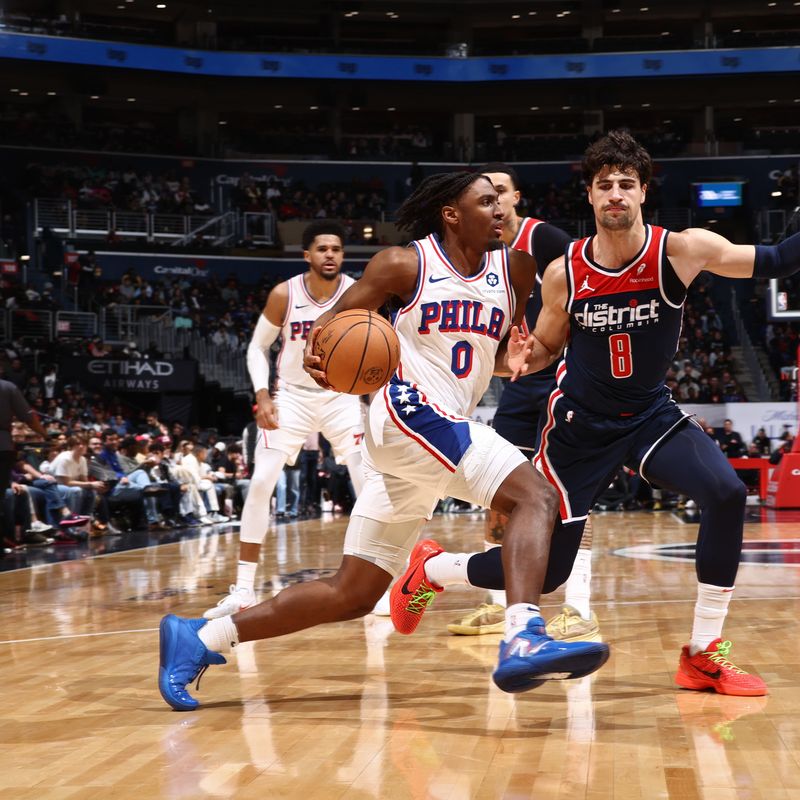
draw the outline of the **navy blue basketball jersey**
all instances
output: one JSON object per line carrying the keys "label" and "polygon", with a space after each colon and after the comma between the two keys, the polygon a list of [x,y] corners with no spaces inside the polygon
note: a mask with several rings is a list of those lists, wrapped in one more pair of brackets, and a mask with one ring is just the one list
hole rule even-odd
{"label": "navy blue basketball jersey", "polygon": [[[540,288],[544,271],[548,262],[541,263],[537,257],[537,271],[536,280],[530,296],[526,304],[525,321],[529,332],[533,330],[541,308],[541,292]],[[534,252],[533,237],[534,229],[544,222],[535,218],[525,217],[521,222],[518,232],[509,246],[512,249],[520,250],[536,257]]]}
{"label": "navy blue basketball jersey", "polygon": [[[533,331],[542,307],[541,288],[544,272],[550,262],[564,253],[563,249],[559,252],[535,252],[534,239],[534,230],[541,225],[547,225],[543,221],[526,216],[522,221],[519,229],[514,239],[510,244],[510,248],[523,251],[535,257],[537,264],[537,272],[533,289],[526,304],[525,317],[526,333]],[[545,375],[554,375],[556,368],[555,363],[534,374],[540,379]],[[545,250],[552,250],[549,240]],[[562,232],[556,230],[557,235]]]}
{"label": "navy blue basketball jersey", "polygon": [[626,416],[642,411],[664,395],[666,373],[676,351],[682,323],[682,313],[686,290],[665,254],[668,230],[646,224],[644,244],[637,256],[626,265],[613,269],[600,266],[592,258],[593,236],[570,244],[566,257],[568,296],[566,309],[570,315],[570,341],[557,371],[557,381],[564,394],[596,413],[611,416]]}

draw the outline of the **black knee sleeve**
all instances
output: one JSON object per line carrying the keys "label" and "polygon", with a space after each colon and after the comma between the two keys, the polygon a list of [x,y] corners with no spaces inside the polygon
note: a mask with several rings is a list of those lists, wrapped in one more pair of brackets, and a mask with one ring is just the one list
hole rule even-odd
{"label": "black knee sleeve", "polygon": [[498,545],[483,553],[478,553],[470,557],[467,563],[467,573],[468,581],[472,586],[496,590],[501,590],[505,588],[501,549]]}

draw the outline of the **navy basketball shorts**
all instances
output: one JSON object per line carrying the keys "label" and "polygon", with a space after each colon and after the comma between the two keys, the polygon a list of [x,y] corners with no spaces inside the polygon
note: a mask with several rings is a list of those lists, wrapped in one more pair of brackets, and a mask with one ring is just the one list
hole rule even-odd
{"label": "navy basketball shorts", "polygon": [[493,427],[503,438],[531,457],[537,450],[539,441],[540,421],[544,416],[548,399],[555,386],[555,372],[546,372],[523,376],[518,381],[506,383],[493,420]]}
{"label": "navy basketball shorts", "polygon": [[646,410],[630,416],[615,418],[593,413],[555,389],[551,394],[541,425],[541,444],[533,463],[558,491],[560,498],[560,517],[564,524],[585,520],[598,496],[604,491],[622,466],[638,471],[644,479],[647,460],[666,437],[689,419],[667,393]]}

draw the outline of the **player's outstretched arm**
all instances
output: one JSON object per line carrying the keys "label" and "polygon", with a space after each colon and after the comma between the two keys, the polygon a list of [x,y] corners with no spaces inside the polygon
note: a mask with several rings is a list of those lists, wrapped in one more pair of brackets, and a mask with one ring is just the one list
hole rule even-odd
{"label": "player's outstretched arm", "polygon": [[255,418],[259,427],[268,430],[276,429],[279,423],[277,410],[269,393],[270,374],[269,367],[269,349],[278,337],[286,314],[288,302],[288,285],[284,282],[274,287],[269,295],[264,309],[258,320],[247,349],[246,360],[248,371],[253,385],[257,407]]}
{"label": "player's outstretched arm", "polygon": [[800,234],[795,234],[777,245],[738,245],[711,231],[693,228],[677,233],[671,233],[667,240],[667,255],[684,284],[688,286],[701,270],[731,278],[776,278],[790,275],[800,270]]}
{"label": "player's outstretched arm", "polygon": [[569,315],[566,310],[568,295],[566,277],[565,257],[560,257],[549,264],[545,271],[541,287],[542,297],[542,308],[537,319],[536,327],[527,340],[521,363],[518,358],[508,360],[512,371],[512,380],[516,380],[520,375],[538,371],[552,364],[562,354],[569,332]]}
{"label": "player's outstretched arm", "polygon": [[313,353],[314,343],[322,327],[338,313],[352,309],[377,310],[393,296],[398,297],[404,302],[408,302],[414,295],[418,276],[418,259],[416,250],[409,248],[391,247],[376,254],[368,263],[361,278],[349,287],[342,295],[333,308],[323,314],[315,321],[311,334],[308,338],[304,354],[304,369],[321,387],[330,388],[320,367],[320,358]]}

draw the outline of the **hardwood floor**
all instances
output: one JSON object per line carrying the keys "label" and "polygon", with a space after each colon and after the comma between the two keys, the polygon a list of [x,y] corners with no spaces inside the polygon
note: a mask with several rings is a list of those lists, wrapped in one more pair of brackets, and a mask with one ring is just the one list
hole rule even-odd
{"label": "hardwood floor", "polygon": [[[199,538],[0,573],[5,609],[0,625],[0,665],[3,677],[1,798],[60,800],[123,798],[295,798],[299,800],[561,798],[675,798],[800,800],[800,580],[798,523],[772,519],[746,525],[749,563],[742,565],[725,635],[734,642],[733,661],[760,673],[771,688],[768,698],[738,698],[681,691],[672,682],[680,648],[690,631],[696,589],[691,547],[697,528],[665,513],[607,514],[595,515],[593,605],[613,654],[599,673],[579,681],[552,682],[523,695],[504,695],[490,682],[499,637],[454,637],[445,632],[446,623],[484,599],[479,590],[451,589],[440,595],[413,637],[398,636],[387,618],[369,617],[239,647],[227,666],[210,668],[195,695],[203,704],[196,713],[173,713],[157,694],[158,621],[167,612],[195,617],[224,594],[235,573],[238,536],[207,530]],[[292,581],[305,580],[338,566],[345,519],[284,524],[273,529],[259,569],[262,596]],[[426,531],[449,547],[469,550],[481,547],[482,521],[479,515],[437,515]],[[546,617],[558,610],[559,593],[545,597]]]}

